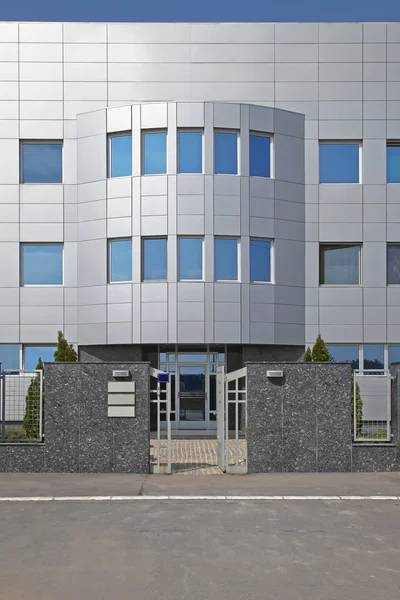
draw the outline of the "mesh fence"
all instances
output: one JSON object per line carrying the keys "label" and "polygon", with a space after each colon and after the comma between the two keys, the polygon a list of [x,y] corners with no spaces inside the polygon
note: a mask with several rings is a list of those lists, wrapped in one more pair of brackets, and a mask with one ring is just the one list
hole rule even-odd
{"label": "mesh fence", "polygon": [[391,385],[390,372],[383,370],[365,370],[363,371],[355,371],[354,376],[352,397],[353,403],[352,411],[353,421],[353,431],[355,441],[379,442],[391,440]]}
{"label": "mesh fence", "polygon": [[19,370],[2,371],[1,382],[0,408],[1,436],[1,441],[36,441],[41,440],[43,431],[43,388],[42,371],[38,370],[33,371]]}

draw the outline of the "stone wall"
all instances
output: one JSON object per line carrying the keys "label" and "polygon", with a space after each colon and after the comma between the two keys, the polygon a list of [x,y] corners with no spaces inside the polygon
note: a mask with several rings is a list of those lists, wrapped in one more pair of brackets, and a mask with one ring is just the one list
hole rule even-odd
{"label": "stone wall", "polygon": [[142,349],[140,345],[84,345],[78,347],[78,357],[80,362],[99,362],[122,361],[128,361],[130,362],[142,360]]}
{"label": "stone wall", "polygon": [[[45,433],[45,440],[43,444],[5,444],[0,446],[0,471],[61,472],[125,472],[145,474],[149,472],[149,363],[105,363],[46,363],[44,371]],[[128,370],[136,385],[136,418],[108,418],[107,413],[107,381],[114,381],[112,371],[122,369]]]}

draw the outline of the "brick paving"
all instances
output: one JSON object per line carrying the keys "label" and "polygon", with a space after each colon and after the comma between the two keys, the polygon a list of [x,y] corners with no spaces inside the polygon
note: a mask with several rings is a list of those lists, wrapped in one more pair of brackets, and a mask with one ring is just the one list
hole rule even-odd
{"label": "brick paving", "polygon": [[[172,447],[171,465],[173,474],[186,475],[223,475],[217,464],[217,439],[180,439],[171,441]],[[167,460],[167,449],[166,440],[161,442],[161,455],[163,462]],[[239,457],[245,458],[245,440],[239,440]],[[157,454],[157,440],[151,440],[151,457],[155,458]],[[232,442],[229,449],[229,456],[232,460],[235,456],[235,449]]]}

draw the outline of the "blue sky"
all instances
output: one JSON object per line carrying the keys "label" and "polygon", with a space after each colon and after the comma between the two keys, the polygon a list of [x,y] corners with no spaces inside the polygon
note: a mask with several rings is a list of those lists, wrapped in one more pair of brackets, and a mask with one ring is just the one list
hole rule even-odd
{"label": "blue sky", "polygon": [[64,2],[52,0],[3,0],[0,10],[0,20],[45,21],[198,21],[400,21],[400,0],[336,0],[332,2],[325,0],[155,0],[148,1],[138,0],[68,0]]}

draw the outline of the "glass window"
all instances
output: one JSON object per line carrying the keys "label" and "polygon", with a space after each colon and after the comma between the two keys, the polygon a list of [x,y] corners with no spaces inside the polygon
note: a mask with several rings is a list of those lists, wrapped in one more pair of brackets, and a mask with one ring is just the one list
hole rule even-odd
{"label": "glass window", "polygon": [[32,370],[36,369],[37,364],[40,357],[43,362],[54,362],[54,354],[57,348],[56,346],[24,346],[24,369]]}
{"label": "glass window", "polygon": [[387,244],[387,285],[400,285],[400,244]]}
{"label": "glass window", "polygon": [[320,183],[359,183],[359,161],[360,145],[357,143],[319,143],[319,179]]}
{"label": "glass window", "polygon": [[62,142],[21,142],[21,171],[20,175],[21,183],[62,183]]}
{"label": "glass window", "polygon": [[238,240],[230,238],[215,238],[215,280],[238,280]]}
{"label": "glass window", "polygon": [[0,344],[0,361],[3,369],[9,370],[10,369],[20,369],[20,348],[19,344]]}
{"label": "glass window", "polygon": [[320,284],[337,285],[359,285],[360,281],[360,255],[361,245],[342,245],[326,246],[324,245],[320,247]]}
{"label": "glass window", "polygon": [[359,346],[357,345],[352,346],[348,345],[327,345],[327,348],[333,362],[347,362],[351,363],[352,369],[359,369]]}
{"label": "glass window", "polygon": [[178,169],[179,173],[202,173],[202,140],[203,136],[201,131],[179,131],[178,146],[179,153],[178,162]]}
{"label": "glass window", "polygon": [[217,174],[238,174],[238,134],[234,132],[228,132],[216,131],[214,135],[215,172]]}
{"label": "glass window", "polygon": [[364,350],[364,369],[379,369],[377,370],[384,369],[384,344],[364,344],[363,348]]}
{"label": "glass window", "polygon": [[256,239],[250,239],[250,280],[253,282],[271,282],[271,242],[266,240]]}
{"label": "glass window", "polygon": [[271,142],[270,137],[260,134],[250,134],[250,176],[270,177],[270,169],[271,157],[270,148]]}
{"label": "glass window", "polygon": [[179,280],[200,280],[203,278],[202,267],[203,243],[202,238],[179,238]]}
{"label": "glass window", "polygon": [[167,238],[143,238],[143,245],[142,249],[143,253],[143,280],[167,280]]}
{"label": "glass window", "polygon": [[166,173],[166,145],[167,133],[163,130],[158,132],[149,132],[143,133],[142,141],[143,145],[143,151],[142,155],[143,163],[143,175],[152,174],[162,174]]}
{"label": "glass window", "polygon": [[109,171],[110,177],[131,176],[132,174],[132,134],[120,134],[110,136],[109,148],[110,154]]}
{"label": "glass window", "polygon": [[132,281],[132,240],[130,239],[109,240],[109,282]]}
{"label": "glass window", "polygon": [[387,183],[400,183],[400,142],[388,143],[387,148]]}
{"label": "glass window", "polygon": [[400,362],[400,345],[396,346],[388,346],[388,367],[390,368],[391,364]]}
{"label": "glass window", "polygon": [[30,244],[21,244],[21,285],[63,285],[63,244],[46,244],[42,245]]}

